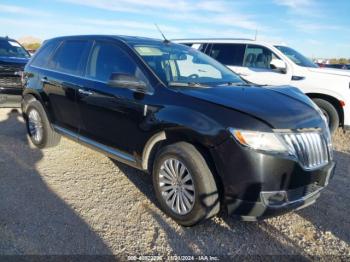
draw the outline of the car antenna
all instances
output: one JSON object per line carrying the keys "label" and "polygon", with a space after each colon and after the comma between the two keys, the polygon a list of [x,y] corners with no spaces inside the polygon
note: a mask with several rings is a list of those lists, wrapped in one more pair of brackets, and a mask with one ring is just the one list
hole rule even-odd
{"label": "car antenna", "polygon": [[164,39],[164,43],[170,43],[170,41],[168,40],[160,29],[158,25],[155,23],[155,25],[157,29]]}
{"label": "car antenna", "polygon": [[258,40],[257,39],[258,31],[256,28],[255,32],[255,36],[254,41]]}

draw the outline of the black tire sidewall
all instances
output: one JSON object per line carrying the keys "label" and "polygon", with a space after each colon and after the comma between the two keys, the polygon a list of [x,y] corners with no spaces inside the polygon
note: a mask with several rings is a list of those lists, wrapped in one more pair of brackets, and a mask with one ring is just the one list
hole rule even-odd
{"label": "black tire sidewall", "polygon": [[[46,146],[48,137],[48,131],[49,125],[46,114],[39,101],[31,101],[26,110],[26,124],[28,135],[32,143],[39,148],[43,148]],[[29,126],[29,120],[28,118],[30,111],[34,110],[37,111],[41,119],[43,131],[42,138],[40,142],[35,141],[31,135],[30,133]]]}
{"label": "black tire sidewall", "polygon": [[329,102],[325,100],[321,99],[315,99],[313,100],[321,110],[323,114],[323,110],[324,111],[327,113],[329,122],[328,125],[331,133],[334,133],[339,126],[339,116],[337,111],[335,107]]}
{"label": "black tire sidewall", "polygon": [[[166,147],[160,151],[155,160],[153,171],[153,182],[155,193],[162,210],[180,224],[185,226],[189,226],[193,225],[197,223],[205,218],[208,212],[202,204],[202,195],[206,193],[204,182],[203,178],[200,176],[208,175],[212,174],[203,174],[206,173],[197,166],[200,165],[206,165],[206,163],[196,163],[199,161],[192,157],[190,153],[175,147]],[[176,159],[185,165],[188,170],[191,174],[193,181],[195,189],[195,200],[194,205],[191,211],[184,215],[180,215],[175,213],[168,207],[163,198],[159,186],[159,177],[158,173],[162,164],[165,160],[171,158]]]}

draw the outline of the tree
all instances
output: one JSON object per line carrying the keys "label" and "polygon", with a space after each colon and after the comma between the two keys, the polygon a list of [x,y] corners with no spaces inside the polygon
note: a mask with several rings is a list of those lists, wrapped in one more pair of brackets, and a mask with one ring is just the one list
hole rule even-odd
{"label": "tree", "polygon": [[24,47],[29,50],[36,50],[42,45],[39,43],[31,43],[29,44],[24,44]]}
{"label": "tree", "polygon": [[339,64],[347,64],[348,63],[348,59],[344,58],[340,58],[338,61]]}

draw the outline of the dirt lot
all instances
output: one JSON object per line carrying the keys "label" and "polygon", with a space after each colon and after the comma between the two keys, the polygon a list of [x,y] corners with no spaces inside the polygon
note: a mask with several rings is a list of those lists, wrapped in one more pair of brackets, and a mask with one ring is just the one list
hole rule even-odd
{"label": "dirt lot", "polygon": [[40,150],[31,146],[27,138],[24,124],[20,114],[6,109],[0,109],[0,254],[112,254],[117,255],[126,254],[138,255],[155,254],[178,254],[230,255],[249,254],[261,255],[272,254],[295,254],[308,258],[315,255],[350,255],[350,133],[345,135],[339,132],[334,140],[336,150],[335,155],[338,164],[335,176],[316,204],[305,209],[279,217],[260,222],[240,222],[228,217],[213,219],[193,228],[184,228],[176,224],[159,210],[155,201],[150,176],[121,164],[115,162],[100,154],[66,139],[62,140],[59,146],[52,149]]}

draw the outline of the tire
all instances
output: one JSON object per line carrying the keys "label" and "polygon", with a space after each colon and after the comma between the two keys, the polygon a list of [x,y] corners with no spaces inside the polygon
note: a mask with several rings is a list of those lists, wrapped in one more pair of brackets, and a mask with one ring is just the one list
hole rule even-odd
{"label": "tire", "polygon": [[[184,142],[180,142],[175,144],[167,146],[161,149],[157,155],[153,167],[153,184],[158,201],[162,210],[179,224],[185,226],[191,226],[196,224],[203,220],[211,217],[217,214],[220,210],[220,203],[218,189],[214,177],[201,153],[192,145]],[[182,184],[184,188],[178,189],[178,195],[182,195],[174,203],[175,210],[169,206],[165,198],[169,197],[174,200],[175,193],[169,194],[173,191],[174,185],[169,184],[169,180],[164,174],[171,176],[166,170],[166,166],[171,169],[171,163],[175,166],[174,170],[176,170],[176,160],[179,164],[178,169],[183,171],[183,166],[186,170],[181,176],[184,180],[179,182],[181,187],[181,182],[185,181],[190,174],[191,179]],[[173,188],[163,192],[169,185]],[[188,197],[188,193],[192,196],[193,201]],[[183,205],[179,204],[180,210],[176,208],[181,201]],[[187,189],[193,187],[193,191]],[[187,206],[187,210],[183,207]],[[173,202],[168,200],[168,203]]]}
{"label": "tire", "polygon": [[[24,113],[24,117],[26,121],[26,125],[28,134],[31,141],[35,146],[42,149],[52,147],[57,145],[60,141],[61,136],[53,130],[49,121],[46,113],[41,103],[37,100],[31,100],[26,108],[26,110]],[[33,125],[36,126],[37,130],[40,130],[41,135],[36,136],[35,134],[39,134],[33,131]],[[36,123],[33,118],[37,117]]]}
{"label": "tire", "polygon": [[331,103],[327,101],[322,99],[316,98],[317,99],[312,99],[321,110],[324,114],[328,122],[329,127],[331,134],[333,134],[339,126],[339,122],[340,122],[338,113],[336,109]]}

